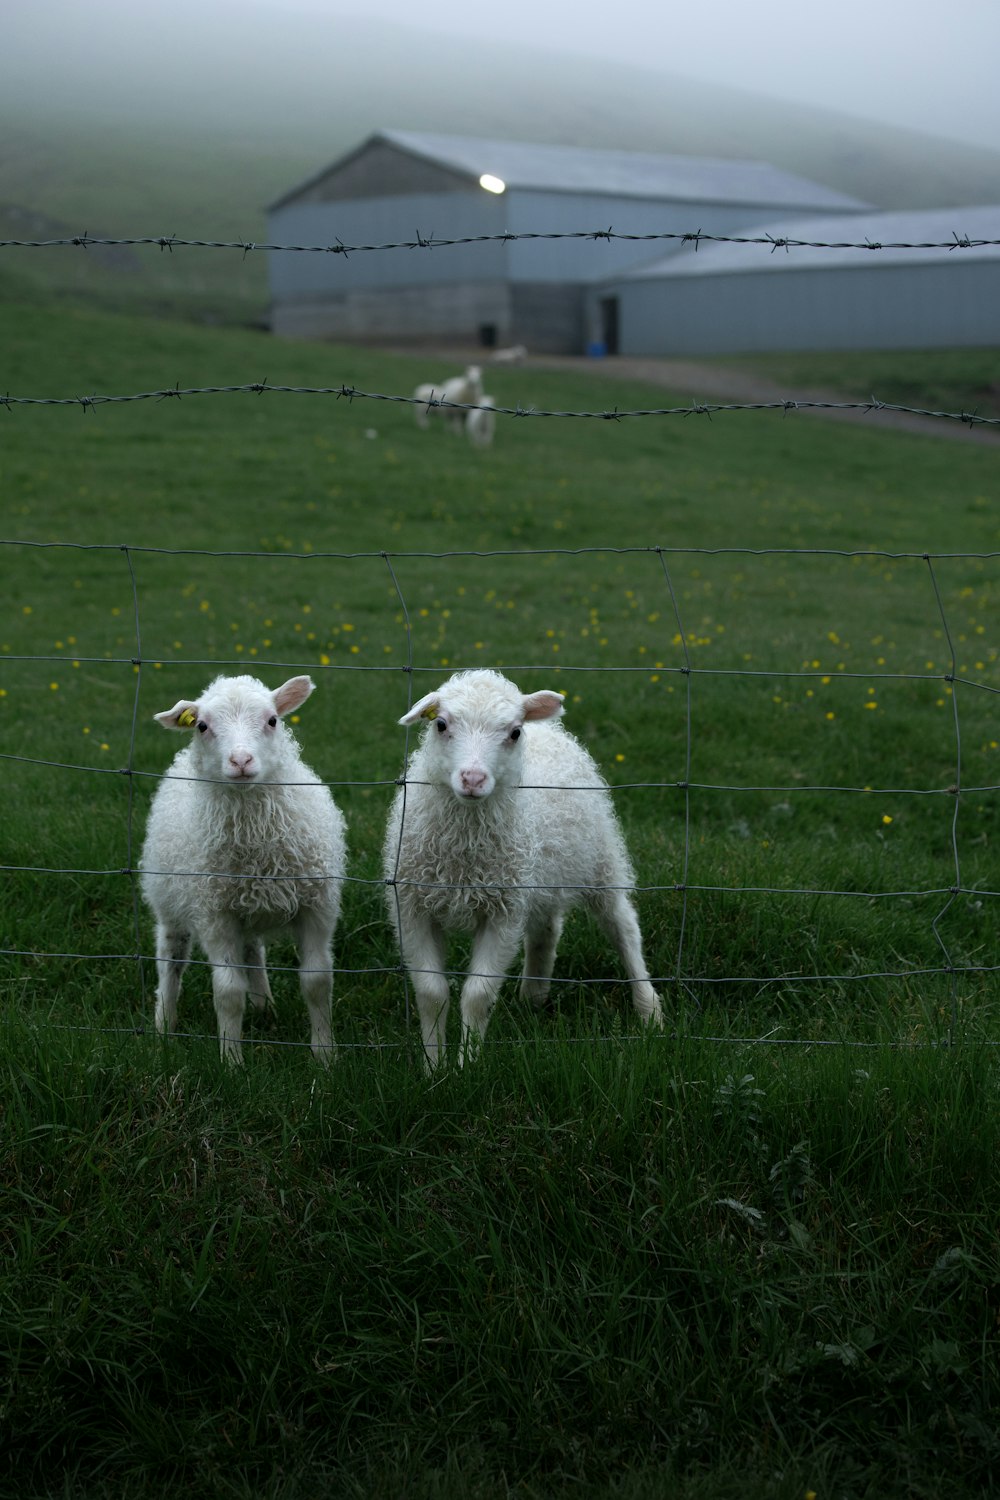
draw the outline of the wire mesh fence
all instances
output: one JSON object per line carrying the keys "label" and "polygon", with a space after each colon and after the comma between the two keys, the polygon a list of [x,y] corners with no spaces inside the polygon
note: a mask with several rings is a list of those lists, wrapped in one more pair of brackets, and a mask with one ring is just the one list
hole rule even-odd
{"label": "wire mesh fence", "polygon": [[[20,946],[13,932],[0,951],[10,960],[99,962],[137,974],[144,1010],[149,963],[139,883],[140,788],[158,783],[164,772],[145,768],[137,745],[148,677],[162,666],[245,671],[248,660],[232,655],[147,654],[142,646],[148,605],[138,569],[148,558],[225,560],[252,569],[307,561],[312,570],[366,563],[383,570],[405,628],[405,662],[322,661],[300,654],[256,655],[253,670],[306,670],[380,686],[388,724],[413,702],[415,680],[442,676],[442,667],[423,646],[399,563],[433,562],[461,574],[476,559],[515,570],[558,558],[651,560],[659,574],[664,618],[672,621],[671,651],[661,648],[655,674],[683,704],[679,737],[682,765],[676,775],[627,781],[610,773],[611,793],[620,806],[631,793],[669,795],[677,814],[679,849],[668,879],[657,869],[641,869],[635,891],[648,903],[670,899],[676,911],[676,940],[670,961],[651,976],[655,984],[698,1007],[704,993],[745,987],[749,976],[701,971],[693,937],[693,899],[797,898],[838,903],[923,903],[935,961],[757,973],[751,980],[760,991],[788,986],[861,986],[877,980],[945,982],[953,1032],[961,982],[986,979],[1000,970],[989,949],[985,958],[956,950],[948,933],[948,917],[957,901],[989,904],[1000,892],[966,875],[967,844],[959,817],[964,798],[994,795],[1000,787],[989,775],[967,780],[960,703],[990,703],[998,692],[994,653],[971,668],[963,662],[939,570],[947,564],[995,566],[1000,553],[854,551],[820,548],[701,548],[631,547],[282,553],[88,543],[0,541],[0,554],[10,568],[29,553],[78,554],[87,563],[119,557],[127,583],[133,638],[126,650],[95,655],[6,649],[0,661],[36,673],[44,667],[102,667],[134,678],[127,718],[126,755],[116,767],[7,749],[0,756],[6,766],[68,777],[73,787],[88,778],[119,778],[125,789],[126,812],[118,861],[100,866],[43,857],[0,865],[8,879],[53,876],[126,883],[133,917],[129,951],[90,952],[68,945]],[[931,667],[838,669],[837,680],[886,686],[908,684],[939,692],[951,720],[948,777],[939,785],[868,782],[732,780],[697,777],[698,711],[707,685],[798,683],[809,696],[830,676],[825,668],[789,658],[760,667],[746,664],[709,665],[697,650],[673,574],[681,559],[726,557],[752,562],[782,558],[797,566],[824,558],[835,566],[858,560],[900,563],[924,575],[926,617],[944,646],[944,662]],[[790,800],[896,797],[939,806],[947,836],[931,877],[919,884],[708,881],[694,879],[696,802],[761,794]],[[341,256],[369,252],[444,250],[450,246],[517,240],[622,240],[756,245],[768,253],[837,248],[877,255],[881,250],[966,250],[1000,243],[954,231],[950,240],[933,242],[813,241],[695,231],[624,234],[608,229],[486,234],[450,239],[423,235],[376,244],[276,244],[246,240],[185,239],[175,235],[110,238],[82,234],[47,240],[0,240],[0,251],[145,245],[169,253],[189,247],[249,254],[263,250]],[[238,395],[311,397],[470,412],[477,404],[375,391],[345,383],[317,386],[271,384],[267,379],[228,386],[167,386],[145,391],[82,395],[0,394],[0,403],[11,416],[20,408],[51,406],[91,413],[104,406]],[[520,405],[489,408],[501,417],[612,421],[770,411],[897,412],[975,427],[999,427],[1000,418],[881,401],[874,396],[865,401],[801,400],[696,403],[635,409],[556,410]],[[649,666],[582,659],[556,667],[563,682],[570,675],[649,679]],[[389,795],[408,779],[387,770],[368,779],[321,778],[332,792],[364,791]],[[400,963],[339,966],[334,972],[350,980],[398,975],[408,1008],[410,995]],[[508,676],[554,670],[551,661],[505,659],[496,663]],[[362,893],[380,893],[386,878],[349,872],[344,884]],[[482,663],[472,656],[448,663],[449,672]],[[608,974],[585,982],[605,986],[616,978]],[[555,976],[556,987],[584,982]],[[267,1046],[300,1045],[264,1039]],[[403,1043],[364,1042],[378,1048]]]}
{"label": "wire mesh fence", "polygon": [[[963,724],[989,720],[998,691],[995,649],[973,664],[965,662],[954,615],[956,592],[941,585],[941,569],[994,574],[1000,552],[942,554],[779,548],[553,548],[476,551],[288,554],[9,541],[0,543],[0,554],[11,572],[31,556],[119,562],[131,603],[131,649],[104,656],[6,650],[0,664],[39,681],[57,669],[78,670],[89,664],[132,679],[129,701],[118,709],[126,755],[114,766],[6,748],[0,755],[7,768],[52,778],[49,795],[72,799],[81,781],[114,778],[124,785],[125,813],[115,862],[93,864],[42,857],[2,863],[6,880],[60,878],[122,885],[131,907],[132,944],[97,953],[71,944],[21,945],[14,934],[3,945],[4,958],[40,965],[69,962],[109,966],[148,1004],[148,918],[141,905],[139,854],[142,818],[140,789],[157,785],[166,768],[149,769],[138,740],[154,672],[200,669],[207,674],[247,671],[245,655],[150,657],[144,646],[151,611],[142,580],[147,561],[198,558],[248,569],[309,567],[311,580],[321,588],[338,570],[364,563],[383,572],[404,633],[405,659],[394,664],[320,660],[321,654],[256,658],[253,671],[304,671],[356,685],[360,677],[381,706],[384,752],[371,777],[341,779],[324,770],[320,779],[337,796],[355,792],[387,797],[413,781],[396,771],[397,749],[389,728],[426,688],[453,671],[483,664],[471,655],[442,666],[429,649],[404,574],[408,567],[432,562],[462,578],[479,562],[517,573],[565,560],[614,563],[633,571],[652,563],[659,577],[664,622],[655,670],[625,662],[503,660],[495,663],[508,677],[558,673],[557,681],[649,681],[674,695],[674,775],[624,779],[616,766],[604,766],[619,811],[641,796],[656,798],[654,817],[667,810],[675,831],[668,861],[640,864],[636,893],[647,911],[669,902],[676,935],[668,963],[661,941],[651,978],[672,1002],[699,1011],[706,996],[753,991],[852,989],[883,982],[944,984],[953,1034],[962,985],[988,982],[1000,969],[990,942],[974,953],[951,935],[948,922],[957,902],[984,909],[984,921],[1000,890],[966,871],[970,844],[981,836],[963,831],[961,807],[1000,790],[995,779],[968,776]],[[949,762],[940,782],[730,779],[697,775],[703,695],[793,685],[808,696],[830,680],[829,666],[782,655],[762,667],[735,658],[720,666],[706,661],[676,581],[678,569],[711,559],[805,570],[817,564],[842,568],[891,562],[922,581],[924,624],[942,645],[941,659],[919,671],[910,665],[855,670],[840,662],[835,684],[934,693],[948,722]],[[921,882],[781,880],[698,878],[700,821],[706,806],[764,795],[782,807],[811,799],[865,801],[882,798],[934,808],[937,849]],[[926,938],[922,957],[885,962],[728,973],[702,967],[705,901],[746,903],[774,900],[853,908],[919,907]],[[365,964],[337,964],[334,974],[347,983],[399,981],[402,1006],[409,1013],[409,991],[403,968],[391,955]],[[382,905],[386,876],[348,870],[344,885],[366,909]],[[587,984],[602,988],[621,980],[611,965],[599,975],[554,977],[555,990]],[[144,1024],[96,1029],[124,1033],[146,1029]],[[797,1039],[783,1034],[757,1038],[786,1044]],[[311,757],[327,758],[331,748],[313,745]],[[569,788],[582,797],[594,788]],[[990,763],[978,756],[977,772]]]}

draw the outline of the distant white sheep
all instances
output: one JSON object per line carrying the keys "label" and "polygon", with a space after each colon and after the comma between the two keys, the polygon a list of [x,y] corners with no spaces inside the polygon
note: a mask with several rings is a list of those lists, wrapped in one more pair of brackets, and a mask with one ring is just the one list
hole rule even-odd
{"label": "distant white sheep", "polygon": [[388,909],[416,995],[427,1064],[433,1068],[442,1057],[449,1000],[445,938],[452,932],[472,933],[471,963],[461,991],[462,1057],[483,1038],[503,977],[523,946],[522,996],[540,1006],[547,997],[558,942],[567,911],[579,903],[594,915],[617,947],[631,984],[634,1006],[646,1021],[661,1022],[663,1009],[647,973],[637,915],[630,897],[635,876],[607,787],[588,751],[557,722],[563,699],[552,690],[525,694],[497,671],[477,670],[455,674],[437,690],[420,699],[399,722],[407,726],[425,719],[427,726],[391,808],[384,846]]}
{"label": "distant white sheep", "polygon": [[[427,429],[432,414],[441,413],[446,426],[456,432],[462,432],[465,415],[463,411],[453,409],[455,405],[475,405],[480,401],[483,392],[481,367],[470,364],[462,375],[452,377],[440,383],[423,383],[414,389],[413,400],[419,403],[415,408],[415,416],[418,427]],[[443,407],[437,406],[438,402],[451,403]]]}
{"label": "distant white sheep", "polygon": [[344,818],[326,787],[300,757],[297,741],[281,720],[306,701],[315,686],[308,676],[293,677],[273,692],[252,676],[217,677],[196,700],[182,700],[154,717],[167,729],[191,732],[191,742],[178,752],[153,798],[141,861],[143,894],[156,919],[157,986],[155,1022],[159,1034],[174,1030],[182,976],[195,940],[212,966],[213,992],[222,1057],[239,1063],[246,994],[259,1010],[273,1001],[266,971],[264,941],[271,933],[290,928],[298,948],[300,986],[310,1019],[312,1052],[325,1063],[331,1056],[332,941],[339,914],[346,857]]}
{"label": "distant white sheep", "polygon": [[485,393],[480,399],[478,406],[472,408],[465,413],[465,430],[467,438],[473,446],[482,448],[491,446],[494,438],[496,421],[495,410],[495,398]]}
{"label": "distant white sheep", "polygon": [[495,349],[489,357],[491,363],[500,364],[522,364],[527,356],[527,348],[522,343],[510,347]]}
{"label": "distant white sheep", "polygon": [[440,399],[443,391],[443,382],[439,384],[427,382],[417,386],[413,393],[413,400],[418,403],[414,409],[416,424],[422,429],[428,429],[430,421],[430,414],[435,408],[430,403]]}

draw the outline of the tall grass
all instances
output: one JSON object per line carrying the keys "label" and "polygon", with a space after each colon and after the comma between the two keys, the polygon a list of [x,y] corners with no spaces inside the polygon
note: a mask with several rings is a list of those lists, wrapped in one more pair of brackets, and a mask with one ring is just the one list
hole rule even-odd
{"label": "tall grass", "polygon": [[996,1371],[996,1068],[987,1053],[819,1051],[779,1057],[646,1037],[615,1047],[582,1042],[488,1051],[479,1067],[426,1082],[411,1055],[347,1056],[328,1078],[316,1078],[303,1060],[260,1058],[239,1078],[221,1074],[209,1048],[173,1061],[146,1045],[37,1034],[18,1021],[4,1035],[8,1260],[4,1321],[13,1372],[6,1399],[9,1473],[62,1474],[137,1495],[182,1482],[195,1493],[468,1493],[469,1472],[485,1493],[647,1493],[658,1484],[694,1495],[710,1473],[722,1494],[744,1485],[766,1494],[910,1492],[985,1490],[997,1456],[991,1405]]}
{"label": "tall grass", "polygon": [[[609,423],[509,420],[487,454],[415,425],[405,407],[294,398],[218,397],[94,411],[18,407],[3,415],[7,614],[0,640],[0,746],[4,759],[2,1183],[5,1474],[19,1494],[371,1495],[836,1495],[988,1493],[996,1471],[997,1246],[996,885],[996,465],[992,451],[791,417]],[[384,908],[377,850],[404,747],[395,723],[414,689],[478,663],[500,665],[526,686],[565,689],[568,719],[607,771],[638,870],[646,948],[670,1009],[666,1034],[642,1035],[596,928],[572,924],[559,957],[554,1013],[528,1016],[506,990],[477,1067],[424,1078]],[[207,975],[195,965],[184,982],[179,1039],[151,1038],[150,930],[132,875],[150,792],[173,750],[150,717],[221,670],[250,669],[272,681],[308,669],[320,685],[297,726],[306,758],[332,783],[349,819],[352,875],[337,943],[337,1066],[314,1072],[287,946],[273,948],[277,1016],[253,1025],[241,1076],[219,1071]],[[403,393],[438,370],[418,360],[94,315],[9,310],[9,390],[52,395],[268,380]],[[503,403],[587,409],[593,381],[524,369],[490,376]]]}

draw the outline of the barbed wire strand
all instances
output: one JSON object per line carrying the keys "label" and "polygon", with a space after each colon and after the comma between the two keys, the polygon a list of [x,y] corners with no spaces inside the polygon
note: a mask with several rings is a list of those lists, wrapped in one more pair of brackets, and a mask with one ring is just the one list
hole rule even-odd
{"label": "barbed wire strand", "polygon": [[760,246],[772,254],[782,249],[855,250],[864,252],[945,250],[949,252],[1000,246],[1000,238],[974,237],[953,231],[951,239],[926,241],[810,240],[767,233],[756,235],[730,235],[697,231],[624,232],[611,227],[593,230],[513,231],[450,237],[422,234],[418,229],[414,238],[376,243],[344,243],[341,239],[319,244],[282,243],[239,238],[230,240],[189,238],[173,235],[108,237],[85,233],[45,239],[0,239],[0,249],[103,248],[154,247],[167,252],[182,248],[240,251],[244,258],[259,251],[296,254],[312,254],[348,257],[353,254],[402,250],[430,250],[469,245],[526,241],[572,241],[693,244],[696,253],[702,243]]}
{"label": "barbed wire strand", "polygon": [[19,407],[76,408],[86,413],[104,406],[118,406],[149,401],[230,395],[271,395],[306,396],[368,401],[462,413],[482,410],[513,419],[574,419],[620,422],[629,419],[705,416],[741,412],[853,411],[865,414],[885,412],[960,423],[971,428],[1000,427],[1000,417],[983,416],[977,412],[936,410],[881,400],[873,395],[867,400],[840,401],[829,399],[784,399],[741,402],[702,402],[678,406],[634,409],[558,410],[518,405],[514,407],[455,402],[436,397],[421,399],[405,395],[365,391],[350,385],[313,387],[273,384],[266,380],[226,386],[174,387],[140,392],[75,396],[23,396],[0,392],[0,406],[10,412]]}

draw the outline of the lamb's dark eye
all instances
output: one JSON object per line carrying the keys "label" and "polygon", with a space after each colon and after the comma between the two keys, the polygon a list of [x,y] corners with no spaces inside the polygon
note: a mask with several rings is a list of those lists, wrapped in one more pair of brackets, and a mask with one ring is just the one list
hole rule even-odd
{"label": "lamb's dark eye", "polygon": [[273,728],[276,727],[277,721],[277,716],[271,716],[268,721],[269,726]]}
{"label": "lamb's dark eye", "polygon": [[516,727],[511,730],[509,737],[511,741],[515,742],[520,738],[521,732],[521,727]]}
{"label": "lamb's dark eye", "polygon": [[197,728],[200,733],[205,733],[208,727],[206,721],[198,721]]}
{"label": "lamb's dark eye", "polygon": [[447,722],[442,718],[438,718],[436,721],[436,728],[440,734],[444,734],[447,730]]}

